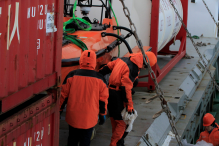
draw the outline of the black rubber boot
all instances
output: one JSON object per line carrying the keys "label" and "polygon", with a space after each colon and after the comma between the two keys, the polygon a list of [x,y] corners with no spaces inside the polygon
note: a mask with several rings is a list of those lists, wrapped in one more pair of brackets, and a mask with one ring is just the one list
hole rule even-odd
{"label": "black rubber boot", "polygon": [[117,146],[125,146],[124,143],[124,139],[120,139],[117,143]]}
{"label": "black rubber boot", "polygon": [[130,90],[132,91],[132,95],[136,94],[135,93],[134,89]]}
{"label": "black rubber boot", "polygon": [[123,137],[117,142],[117,146],[125,146],[124,141],[124,140],[128,134],[128,132],[124,132]]}

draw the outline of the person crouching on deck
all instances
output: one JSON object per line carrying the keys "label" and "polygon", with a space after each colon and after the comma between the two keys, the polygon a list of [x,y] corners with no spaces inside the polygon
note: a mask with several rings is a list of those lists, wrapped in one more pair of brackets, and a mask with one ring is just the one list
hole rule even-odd
{"label": "person crouching on deck", "polygon": [[[125,132],[127,126],[123,120],[121,114],[122,110],[126,107],[127,110],[130,114],[134,112],[134,110],[132,98],[132,92],[133,84],[136,79],[138,76],[140,69],[143,68],[143,55],[140,53],[133,53],[128,56],[130,57],[125,57],[119,58],[111,62],[110,62],[105,66],[98,71],[103,75],[105,75],[111,73],[110,77],[109,78],[109,86],[108,84],[109,89],[108,110],[112,126],[112,134],[110,146],[124,146],[124,138],[127,136],[128,132]],[[151,52],[145,52],[148,57],[150,62],[150,66],[154,66],[156,64],[157,60],[156,56]]]}

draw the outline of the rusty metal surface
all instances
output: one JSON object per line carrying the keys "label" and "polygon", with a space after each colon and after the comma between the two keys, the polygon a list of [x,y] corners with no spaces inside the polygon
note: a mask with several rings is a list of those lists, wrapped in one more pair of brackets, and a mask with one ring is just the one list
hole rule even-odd
{"label": "rusty metal surface", "polygon": [[1,146],[29,146],[34,145],[39,146],[43,145],[50,146],[58,146],[59,121],[59,100],[54,100],[55,95],[54,93],[44,97],[44,98],[31,105],[25,109],[16,114],[12,116],[0,123],[0,140]]}
{"label": "rusty metal surface", "polygon": [[[62,34],[63,0],[1,0],[0,3],[0,92],[0,99],[3,102],[14,102],[14,103],[2,108],[2,113],[25,101],[33,95],[45,90],[52,86],[58,85],[59,84],[61,68],[61,50]],[[29,87],[33,87],[28,89],[28,94],[22,90]],[[5,100],[12,95],[13,96],[9,100]],[[41,84],[37,83],[41,81]]]}

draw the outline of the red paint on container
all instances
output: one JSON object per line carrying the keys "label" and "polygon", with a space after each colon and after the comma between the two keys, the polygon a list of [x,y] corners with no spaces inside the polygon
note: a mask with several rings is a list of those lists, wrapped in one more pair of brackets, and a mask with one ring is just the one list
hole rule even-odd
{"label": "red paint on container", "polygon": [[63,0],[1,0],[0,3],[0,99],[2,102],[2,107],[1,111],[5,112],[22,103],[32,96],[53,86],[57,86],[60,82],[61,62],[62,36],[63,12]]}
{"label": "red paint on container", "polygon": [[44,98],[39,101],[36,102],[28,107],[24,109],[12,116],[0,123],[0,142],[1,146],[58,146],[59,142],[59,99],[58,101],[56,97],[57,93],[56,90],[54,93],[46,95]]}

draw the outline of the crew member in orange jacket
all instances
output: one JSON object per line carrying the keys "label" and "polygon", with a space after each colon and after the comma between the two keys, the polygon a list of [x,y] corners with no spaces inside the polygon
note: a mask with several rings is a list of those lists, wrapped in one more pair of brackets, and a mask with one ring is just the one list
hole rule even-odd
{"label": "crew member in orange jacket", "polygon": [[201,132],[199,139],[198,138],[197,142],[203,140],[207,142],[208,143],[214,144],[212,145],[215,146],[219,146],[219,127],[217,123],[215,123],[215,119],[212,114],[208,113],[203,117],[203,126],[205,127],[205,131],[203,132]]}
{"label": "crew member in orange jacket", "polygon": [[90,139],[92,134],[93,128],[98,122],[98,116],[99,114],[100,125],[105,122],[105,116],[107,112],[107,108],[109,93],[107,86],[106,81],[102,75],[94,70],[96,66],[96,56],[95,52],[90,50],[85,50],[82,54],[79,61],[80,65],[80,69],[70,72],[65,79],[62,86],[61,96],[60,103],[60,111],[64,110],[63,109],[63,104],[66,98],[68,98],[67,104],[66,115],[66,121],[69,125],[69,129],[68,146],[78,146],[79,141],[81,146],[90,146]]}
{"label": "crew member in orange jacket", "polygon": [[[110,62],[105,66],[98,71],[103,75],[105,75],[111,73],[110,77],[109,78],[109,86],[108,84],[109,89],[108,110],[111,121],[112,127],[112,133],[111,142],[110,146],[124,146],[124,139],[127,135],[129,133],[125,132],[127,126],[123,120],[121,114],[122,110],[126,107],[128,112],[131,113],[134,111],[132,97],[132,92],[133,84],[136,79],[138,76],[140,69],[143,68],[143,55],[140,53],[134,53],[129,55],[129,57],[125,57],[119,58],[111,62]],[[156,64],[157,60],[156,56],[151,52],[145,52],[147,56],[148,56],[150,61],[150,65],[152,66]]]}

